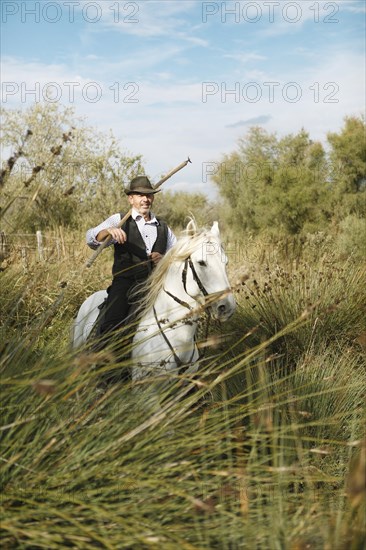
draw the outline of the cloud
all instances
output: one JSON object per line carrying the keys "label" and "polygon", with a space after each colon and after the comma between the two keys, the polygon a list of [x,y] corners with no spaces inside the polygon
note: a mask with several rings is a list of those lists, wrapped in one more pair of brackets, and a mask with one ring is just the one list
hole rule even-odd
{"label": "cloud", "polygon": [[208,41],[198,37],[197,33],[202,25],[192,25],[188,19],[191,12],[197,9],[197,3],[193,0],[186,0],[182,2],[173,2],[149,0],[130,2],[115,2],[107,7],[100,1],[91,3],[87,0],[81,0],[78,4],[79,11],[87,8],[89,3],[99,5],[99,9],[103,16],[98,27],[89,27],[89,32],[94,33],[109,32],[113,31],[140,38],[153,39],[151,38],[170,39],[204,47],[208,46]]}
{"label": "cloud", "polygon": [[249,52],[247,53],[238,53],[224,54],[223,57],[224,58],[232,59],[241,63],[244,64],[254,61],[263,61],[267,59],[265,56],[257,54],[258,53],[253,52]]}
{"label": "cloud", "polygon": [[361,13],[365,14],[366,12],[366,7],[363,1],[357,0],[338,0],[338,1],[341,5],[343,10],[346,11],[353,13]]}
{"label": "cloud", "polygon": [[251,125],[259,125],[268,123],[272,118],[272,116],[270,115],[259,115],[259,116],[239,121],[235,123],[227,125],[226,127],[229,128],[234,128]]}
{"label": "cloud", "polygon": [[196,106],[196,102],[192,101],[182,100],[178,100],[176,101],[160,101],[155,103],[151,103],[150,106],[151,108],[160,109],[176,109],[182,107],[186,108],[190,108]]}

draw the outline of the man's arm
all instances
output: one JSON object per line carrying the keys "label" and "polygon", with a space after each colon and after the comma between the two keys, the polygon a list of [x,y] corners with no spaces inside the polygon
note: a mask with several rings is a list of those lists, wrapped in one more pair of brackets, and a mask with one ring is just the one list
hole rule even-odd
{"label": "man's arm", "polygon": [[114,241],[120,243],[118,244],[122,244],[127,241],[127,235],[123,229],[116,227],[108,227],[110,228],[103,229],[97,234],[96,239],[99,243],[103,242],[107,237],[109,235],[111,236]]}
{"label": "man's arm", "polygon": [[93,249],[97,249],[107,236],[111,235],[112,239],[107,246],[116,242],[122,244],[126,241],[127,237],[125,232],[120,228],[118,228],[118,225],[121,220],[120,214],[114,214],[105,220],[97,226],[88,230],[86,234],[86,242],[89,247]]}

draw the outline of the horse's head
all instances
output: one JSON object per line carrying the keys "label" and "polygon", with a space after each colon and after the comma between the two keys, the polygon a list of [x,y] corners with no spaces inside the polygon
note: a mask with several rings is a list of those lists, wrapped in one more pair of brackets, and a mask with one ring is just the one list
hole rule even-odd
{"label": "horse's head", "polygon": [[218,222],[214,222],[211,229],[201,235],[197,235],[194,222],[190,221],[187,227],[187,234],[197,241],[197,245],[186,261],[183,274],[185,281],[186,292],[196,300],[199,304],[204,304],[211,313],[214,318],[220,321],[226,321],[234,313],[236,305],[226,273],[226,267],[228,260],[221,243]]}

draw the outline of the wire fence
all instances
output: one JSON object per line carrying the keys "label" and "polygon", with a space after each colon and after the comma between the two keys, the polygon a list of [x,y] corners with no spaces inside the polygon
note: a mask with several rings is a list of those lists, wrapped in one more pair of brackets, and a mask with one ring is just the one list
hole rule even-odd
{"label": "wire fence", "polygon": [[81,259],[90,255],[90,251],[80,237],[76,234],[76,238],[65,237],[61,226],[57,231],[45,233],[39,230],[34,233],[14,233],[8,234],[0,230],[0,261],[9,260],[20,260],[25,267],[34,262],[59,262],[67,258],[72,258]]}

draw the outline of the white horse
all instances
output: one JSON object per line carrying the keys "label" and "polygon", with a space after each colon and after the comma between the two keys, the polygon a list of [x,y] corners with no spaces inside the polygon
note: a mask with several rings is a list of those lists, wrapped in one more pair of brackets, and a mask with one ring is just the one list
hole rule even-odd
{"label": "white horse", "polygon": [[[198,351],[195,342],[195,336],[199,318],[205,310],[210,312],[212,317],[222,322],[227,320],[234,313],[236,304],[230,287],[226,272],[227,258],[221,245],[218,223],[215,221],[210,231],[198,231],[192,220],[187,226],[186,235],[178,240],[176,244],[161,260],[148,279],[139,289],[140,303],[137,310],[138,322],[132,345],[133,379],[139,379],[151,372],[195,372],[197,368]],[[81,306],[74,325],[74,348],[78,347],[85,343],[99,314],[98,308],[107,295],[106,291],[98,291],[88,298]]]}

